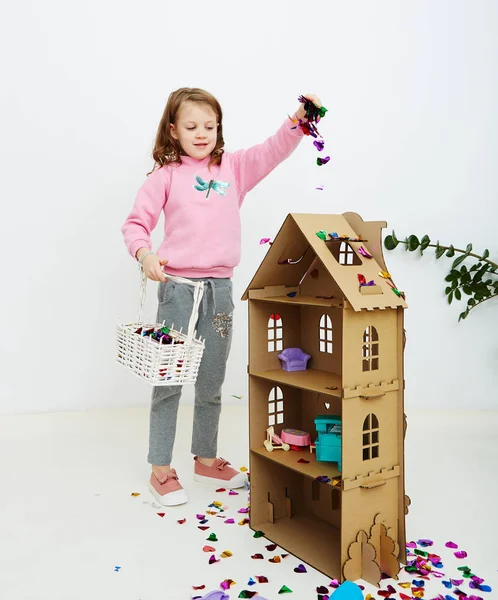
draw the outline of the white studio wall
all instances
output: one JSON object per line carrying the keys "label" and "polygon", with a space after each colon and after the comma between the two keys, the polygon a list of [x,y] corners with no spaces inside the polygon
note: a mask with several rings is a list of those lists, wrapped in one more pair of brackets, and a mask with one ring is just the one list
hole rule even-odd
{"label": "white studio wall", "polygon": [[[317,154],[310,139],[304,139],[297,151],[246,197],[243,209],[243,259],[234,276],[236,303],[233,346],[224,390],[225,402],[246,402],[247,305],[238,300],[269,247],[258,245],[261,237],[273,237],[288,212],[340,213],[354,210],[366,220],[385,220],[401,237],[414,233],[463,247],[469,242],[498,260],[496,239],[498,175],[496,166],[498,111],[498,5],[492,0],[438,0],[323,2],[315,16],[300,1],[194,2],[90,0],[82,3],[50,0],[9,5],[4,11],[0,47],[2,52],[1,147],[2,212],[0,222],[3,257],[0,304],[4,324],[0,338],[0,413],[60,411],[148,404],[151,389],[113,362],[116,319],[134,320],[138,306],[138,270],[123,243],[120,228],[152,163],[150,156],[157,126],[169,93],[181,86],[204,87],[216,96],[223,107],[227,151],[263,142],[295,108],[299,94],[317,93],[329,111],[320,126],[331,161],[321,168],[315,164]],[[495,408],[498,381],[497,302],[489,301],[457,325],[458,306],[448,307],[443,293],[447,262],[398,250],[385,254],[393,278],[407,296],[406,401],[409,408]],[[155,315],[156,285],[150,282],[146,314]],[[192,402],[192,390],[186,391],[184,402]],[[158,246],[162,220],[153,239]]]}

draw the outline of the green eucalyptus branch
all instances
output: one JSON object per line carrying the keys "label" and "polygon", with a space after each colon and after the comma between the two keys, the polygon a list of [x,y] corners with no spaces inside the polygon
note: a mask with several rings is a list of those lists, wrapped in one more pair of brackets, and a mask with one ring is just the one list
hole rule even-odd
{"label": "green eucalyptus branch", "polygon": [[[468,244],[465,250],[452,246],[446,246],[440,245],[439,241],[435,244],[431,244],[430,236],[424,235],[421,240],[415,235],[410,235],[403,241],[398,240],[393,230],[392,235],[388,235],[383,242],[387,250],[394,250],[400,243],[405,245],[405,250],[412,251],[419,249],[421,254],[429,247],[435,248],[436,260],[444,256],[452,258],[456,253],[460,254],[452,263],[450,271],[444,280],[450,284],[446,287],[445,292],[449,305],[454,299],[458,301],[462,300],[462,292],[468,296],[466,308],[459,316],[459,321],[467,317],[470,311],[490,298],[498,296],[498,264],[489,259],[489,250],[485,249],[482,255],[477,254],[472,252],[472,244]],[[470,257],[477,259],[469,268],[462,263]]]}

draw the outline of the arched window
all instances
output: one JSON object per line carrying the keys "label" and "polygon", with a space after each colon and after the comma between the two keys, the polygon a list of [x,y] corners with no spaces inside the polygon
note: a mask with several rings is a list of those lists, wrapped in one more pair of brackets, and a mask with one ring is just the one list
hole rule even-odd
{"label": "arched window", "polygon": [[319,346],[320,352],[324,352],[332,354],[333,350],[332,339],[332,322],[330,316],[323,314],[320,319],[319,326]]}
{"label": "arched window", "polygon": [[362,354],[363,371],[379,370],[379,340],[376,328],[372,326],[368,326],[363,333]]}
{"label": "arched window", "polygon": [[365,419],[363,425],[363,437],[362,444],[363,460],[368,460],[379,457],[379,423],[375,414],[369,414]]}
{"label": "arched window", "polygon": [[277,351],[279,352],[283,350],[283,325],[281,317],[278,313],[273,313],[270,317],[268,321],[268,351],[271,352]]}
{"label": "arched window", "polygon": [[270,391],[268,398],[268,425],[271,426],[276,425],[283,424],[284,420],[284,411],[283,392],[279,386],[274,386]]}

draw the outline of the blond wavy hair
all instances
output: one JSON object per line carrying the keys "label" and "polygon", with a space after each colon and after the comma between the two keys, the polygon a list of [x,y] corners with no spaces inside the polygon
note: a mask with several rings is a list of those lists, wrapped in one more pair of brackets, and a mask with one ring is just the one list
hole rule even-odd
{"label": "blond wavy hair", "polygon": [[222,110],[220,105],[216,98],[206,91],[199,88],[180,88],[169,95],[168,100],[159,124],[152,154],[154,162],[154,168],[146,175],[150,175],[156,169],[171,163],[181,164],[181,154],[185,155],[178,141],[172,137],[170,129],[170,124],[176,124],[177,115],[183,103],[188,102],[202,103],[210,106],[216,114],[218,123],[217,134],[217,141],[209,162],[209,166],[221,164],[224,144],[222,122]]}

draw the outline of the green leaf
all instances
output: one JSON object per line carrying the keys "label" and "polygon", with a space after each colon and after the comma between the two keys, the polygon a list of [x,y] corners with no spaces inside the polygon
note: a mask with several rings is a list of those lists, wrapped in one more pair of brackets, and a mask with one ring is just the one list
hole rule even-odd
{"label": "green leaf", "polygon": [[488,249],[485,249],[483,253],[482,258],[485,259],[489,257],[489,253],[490,254]]}
{"label": "green leaf", "polygon": [[468,309],[467,311],[465,311],[461,313],[460,313],[459,317],[458,322],[461,320],[463,320],[467,317],[468,313]]}
{"label": "green leaf", "polygon": [[450,245],[446,253],[447,258],[448,257],[450,257],[454,256],[455,252],[453,245]]}
{"label": "green leaf", "polygon": [[456,288],[454,294],[457,301],[461,300],[461,293],[460,289]]}
{"label": "green leaf", "polygon": [[445,294],[447,295],[451,292],[452,288],[449,286],[448,285],[445,289]]}
{"label": "green leaf", "polygon": [[467,273],[467,267],[464,265],[463,265],[460,270],[461,273],[464,274],[462,273]]}
{"label": "green leaf", "polygon": [[454,279],[452,282],[451,287],[454,289],[456,289],[458,285],[458,279]]}
{"label": "green leaf", "polygon": [[466,248],[466,253],[469,254],[472,250],[473,247],[471,243],[469,243]]}
{"label": "green leaf", "polygon": [[464,293],[468,295],[472,295],[472,289],[467,285],[463,285],[462,290],[463,288]]}
{"label": "green leaf", "polygon": [[452,268],[454,268],[463,262],[467,257],[466,255],[461,255],[455,259],[452,265]]}
{"label": "green leaf", "polygon": [[448,303],[451,304],[453,299],[453,292],[450,292],[449,296],[448,294]]}
{"label": "green leaf", "polygon": [[408,241],[408,250],[410,251],[414,251],[419,247],[420,243],[418,237],[413,234],[409,236]]}
{"label": "green leaf", "polygon": [[430,239],[428,235],[424,235],[421,240],[420,245],[421,252],[427,248],[430,243]]}
{"label": "green leaf", "polygon": [[466,284],[470,282],[472,278],[471,274],[467,271],[461,275],[461,282],[464,284]]}
{"label": "green leaf", "polygon": [[445,249],[439,246],[439,242],[438,242],[435,250],[436,258],[437,259],[441,258],[444,255]]}
{"label": "green leaf", "polygon": [[397,246],[399,244],[398,240],[395,240],[392,235],[391,237],[390,235],[385,238],[384,244],[387,250],[394,250]]}
{"label": "green leaf", "polygon": [[392,236],[391,236],[396,245],[400,244],[399,243],[399,240],[397,238],[394,229],[392,232]]}
{"label": "green leaf", "polygon": [[470,298],[467,302],[468,306],[473,306],[477,303],[476,302],[475,298]]}

